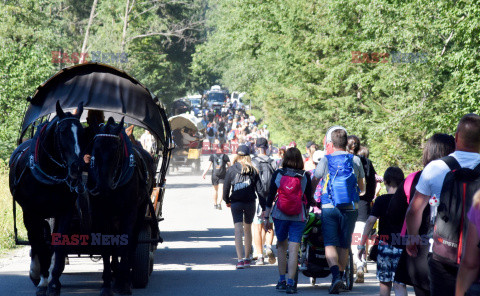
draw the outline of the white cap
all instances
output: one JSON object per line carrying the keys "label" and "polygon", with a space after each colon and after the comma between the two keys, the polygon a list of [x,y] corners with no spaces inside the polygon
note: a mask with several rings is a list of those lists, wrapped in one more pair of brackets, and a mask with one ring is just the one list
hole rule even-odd
{"label": "white cap", "polygon": [[325,151],[321,150],[317,150],[313,153],[312,157],[312,161],[315,163],[319,163],[319,162],[325,155]]}
{"label": "white cap", "polygon": [[346,132],[347,132],[345,128],[341,126],[333,126],[329,128],[326,134],[326,143],[332,142],[331,137],[331,135],[333,131],[338,129],[342,129]]}

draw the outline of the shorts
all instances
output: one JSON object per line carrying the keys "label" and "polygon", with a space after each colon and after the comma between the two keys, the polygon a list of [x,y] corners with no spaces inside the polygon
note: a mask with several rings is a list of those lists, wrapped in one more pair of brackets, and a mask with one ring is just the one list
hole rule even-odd
{"label": "shorts", "polygon": [[215,141],[215,137],[211,137],[209,136],[207,137],[210,144],[213,144]]}
{"label": "shorts", "polygon": [[[253,222],[253,224],[263,224],[265,221],[265,219],[261,219],[261,216],[259,216],[255,215]],[[271,216],[269,218],[269,222],[272,223],[273,223],[273,220]]]}
{"label": "shorts", "polygon": [[393,282],[394,280],[396,270],[403,250],[392,246],[387,244],[380,240],[378,245],[377,268],[377,279],[381,282]]}
{"label": "shorts", "polygon": [[224,184],[224,178],[221,178],[213,174],[212,175],[212,185],[217,186],[215,185]]}
{"label": "shorts", "polygon": [[233,218],[234,225],[236,223],[243,222],[247,224],[252,224],[255,214],[255,201],[250,201],[252,202],[232,202],[231,205],[231,211]]}
{"label": "shorts", "polygon": [[306,222],[298,221],[283,220],[279,219],[273,219],[275,230],[275,234],[277,237],[277,241],[280,242],[284,241],[288,238],[289,242],[300,243],[302,238],[304,229],[305,229]]}
{"label": "shorts", "polygon": [[322,207],[322,231],[324,239],[324,246],[334,246],[347,249],[350,248],[353,233],[358,214],[358,211],[353,209],[340,209],[336,207],[330,208]]}

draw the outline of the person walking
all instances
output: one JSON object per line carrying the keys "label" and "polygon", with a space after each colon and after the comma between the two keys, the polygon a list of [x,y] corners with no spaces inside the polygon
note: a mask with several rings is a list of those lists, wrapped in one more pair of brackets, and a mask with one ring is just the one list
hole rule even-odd
{"label": "person walking", "polygon": [[477,191],[473,199],[473,204],[468,214],[469,223],[467,236],[466,237],[466,241],[464,255],[460,264],[456,284],[456,296],[462,296],[466,295],[469,296],[480,295],[480,191]]}
{"label": "person walking", "polygon": [[[257,199],[256,213],[253,224],[253,236],[255,253],[257,254],[257,265],[264,265],[264,252],[270,264],[274,264],[276,261],[275,255],[272,249],[272,245],[274,237],[274,233],[272,223],[267,230],[263,227],[264,221],[265,206],[266,202],[265,199]],[[257,151],[258,151],[257,155],[252,158],[252,162],[259,173],[261,184],[262,182],[262,195],[266,198],[268,195],[270,185],[273,174],[276,168],[275,161],[266,155],[266,151],[268,147],[268,140],[262,137],[257,139],[256,143]],[[273,223],[271,216],[269,221]],[[265,249],[262,248],[265,244]]]}
{"label": "person walking", "polygon": [[321,159],[315,170],[315,180],[325,180],[327,190],[322,196],[322,231],[324,239],[325,250],[325,254],[332,276],[332,283],[329,289],[329,294],[338,294],[340,290],[344,285],[343,277],[345,268],[348,260],[348,250],[351,246],[352,236],[357,218],[358,214],[358,206],[359,196],[365,193],[363,166],[360,159],[346,151],[347,141],[347,131],[342,127],[337,127],[336,129],[328,131],[329,135],[324,147],[329,147],[333,152]]}
{"label": "person walking", "polygon": [[[234,224],[235,238],[235,245],[238,261],[236,265],[236,269],[242,269],[251,265],[251,260],[250,256],[252,245],[252,224],[255,214],[255,201],[257,197],[264,200],[265,196],[262,196],[262,185],[257,171],[251,161],[250,152],[248,147],[244,145],[240,145],[237,150],[237,154],[234,159],[233,164],[227,171],[223,191],[223,199],[229,208],[230,206]],[[243,235],[245,239],[243,244]]]}
{"label": "person walking", "polygon": [[223,186],[226,175],[227,169],[231,165],[229,157],[225,154],[212,154],[209,159],[209,166],[205,170],[202,176],[204,180],[208,171],[212,168],[212,183],[214,191],[213,194],[214,208],[220,210],[222,209],[221,204],[218,199],[219,193],[223,192]]}
{"label": "person walking", "polygon": [[394,282],[395,272],[403,249],[392,246],[389,242],[390,232],[389,218],[387,215],[389,204],[397,189],[404,179],[403,171],[397,167],[388,167],[384,174],[384,182],[387,190],[387,194],[378,197],[375,201],[370,215],[365,224],[361,241],[357,248],[359,251],[357,255],[360,259],[365,251],[365,244],[378,218],[379,222],[379,228],[378,233],[380,240],[378,244],[377,267],[377,278],[380,282],[380,296],[389,296],[392,288],[392,282],[396,296],[407,296],[406,284]]}
{"label": "person walking", "polygon": [[[377,184],[375,176],[376,174],[373,164],[368,157],[359,155],[359,153],[361,146],[359,138],[354,135],[347,136],[347,151],[352,154],[359,157],[361,161],[365,175],[365,194],[360,197],[358,204],[358,215],[357,220],[355,223],[354,233],[357,235],[362,233],[366,222],[370,215],[371,208],[371,204],[375,196]],[[351,248],[354,261],[354,265],[356,270],[356,278],[355,283],[364,283],[364,276],[366,265],[366,260],[363,258],[358,256],[358,250],[356,245]]]}
{"label": "person walking", "polygon": [[[456,172],[464,172],[464,168],[475,170],[480,163],[480,118],[477,114],[467,114],[460,119],[455,136],[456,150],[447,157],[433,161],[425,167],[416,186],[415,194],[406,213],[406,223],[409,236],[406,248],[409,255],[414,257],[418,256],[418,236],[424,210],[429,203],[438,205],[432,215],[435,219],[434,237],[438,234],[439,228],[437,224],[442,223],[442,230],[450,231],[449,235],[458,237],[459,233],[453,233],[456,228],[450,225],[464,220],[463,213],[467,213],[473,197],[471,192],[479,185],[478,178],[469,182],[456,182],[457,177],[463,177]],[[449,254],[462,255],[461,243],[454,243],[440,238],[433,241],[433,253],[428,260],[430,285],[430,292],[432,296],[445,295],[454,295],[458,269],[458,265]],[[442,192],[442,188],[446,185],[450,186],[457,185],[467,188],[469,192],[463,190],[463,196],[454,195],[462,190],[456,186],[455,191]],[[465,211],[450,208],[454,199],[455,205],[464,207]],[[435,214],[436,210],[442,211],[442,218],[438,219]],[[445,210],[453,210],[460,215],[451,215]],[[445,258],[448,257],[452,259],[440,259],[439,255]],[[460,237],[464,230],[460,229]],[[450,253],[446,254],[447,249]]]}
{"label": "person walking", "polygon": [[[309,206],[317,205],[313,198],[312,190],[312,186],[309,174],[303,170],[304,166],[301,153],[297,148],[291,147],[285,153],[283,163],[283,168],[275,171],[273,175],[269,190],[264,218],[266,230],[270,226],[269,217],[272,216],[277,238],[279,279],[275,289],[285,290],[287,294],[294,294],[297,290],[295,280],[294,280],[297,269],[298,254],[302,236],[306,223]],[[287,250],[290,255],[288,261],[288,278],[286,277],[287,259]],[[272,204],[276,200],[275,205]]]}
{"label": "person walking", "polygon": [[[399,238],[399,233],[402,238],[407,235],[405,220],[405,215],[409,204],[415,193],[415,188],[423,171],[418,171],[410,174],[400,185],[396,193],[390,201],[387,213],[387,218],[389,216],[391,236],[392,237],[391,244],[396,247],[403,249],[395,274],[394,280],[414,287],[415,296],[430,296],[430,282],[428,276],[428,264],[429,244],[424,244],[420,245],[417,257],[410,257],[404,249],[403,242],[395,243],[395,240],[400,242],[400,239],[394,239],[395,237]],[[433,161],[449,155],[455,151],[455,140],[453,136],[446,134],[437,133],[428,139],[423,150],[422,162],[424,167]],[[430,207],[426,207],[423,213],[421,225],[419,229],[419,235],[424,236],[428,235],[431,224],[430,213]]]}

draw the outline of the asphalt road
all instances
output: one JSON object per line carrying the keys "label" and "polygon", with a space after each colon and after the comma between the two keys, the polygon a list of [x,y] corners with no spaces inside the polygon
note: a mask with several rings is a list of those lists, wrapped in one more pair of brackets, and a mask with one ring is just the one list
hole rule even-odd
{"label": "asphalt road", "polygon": [[[185,168],[167,176],[167,188],[164,204],[164,221],[159,223],[165,243],[161,244],[155,254],[155,265],[147,289],[135,289],[132,295],[189,295],[280,295],[275,289],[278,274],[276,265],[255,266],[242,270],[235,270],[236,257],[234,245],[233,223],[230,212],[226,207],[221,211],[213,209],[211,178],[204,180],[199,176],[192,176],[189,170]],[[20,248],[0,258],[0,295],[34,295],[35,289],[28,276],[29,265],[28,248]],[[67,265],[61,280],[63,286],[62,295],[98,295],[100,291],[102,264],[86,258],[70,258],[70,265]],[[374,276],[375,264],[369,262],[364,284],[355,284],[353,290],[341,294],[354,295],[370,295],[379,294],[378,282]],[[327,295],[331,278],[317,279],[317,286],[311,286],[308,278],[300,275],[298,290],[301,295]],[[414,295],[413,291],[409,288],[409,295]]]}

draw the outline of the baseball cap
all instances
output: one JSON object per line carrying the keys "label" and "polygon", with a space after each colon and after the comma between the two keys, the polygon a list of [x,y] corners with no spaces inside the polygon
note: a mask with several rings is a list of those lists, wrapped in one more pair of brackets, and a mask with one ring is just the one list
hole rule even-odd
{"label": "baseball cap", "polygon": [[266,138],[261,137],[256,140],[256,147],[263,148],[268,148],[268,140],[267,142]]}
{"label": "baseball cap", "polygon": [[325,156],[325,152],[322,150],[318,150],[314,152],[312,156],[312,159],[314,163],[318,163],[321,159],[322,158]]}
{"label": "baseball cap", "polygon": [[291,143],[287,146],[292,147],[296,147],[297,145],[295,141],[294,141],[290,142]]}
{"label": "baseball cap", "polygon": [[245,145],[239,145],[237,149],[237,155],[244,156],[246,156],[250,154],[250,148]]}

